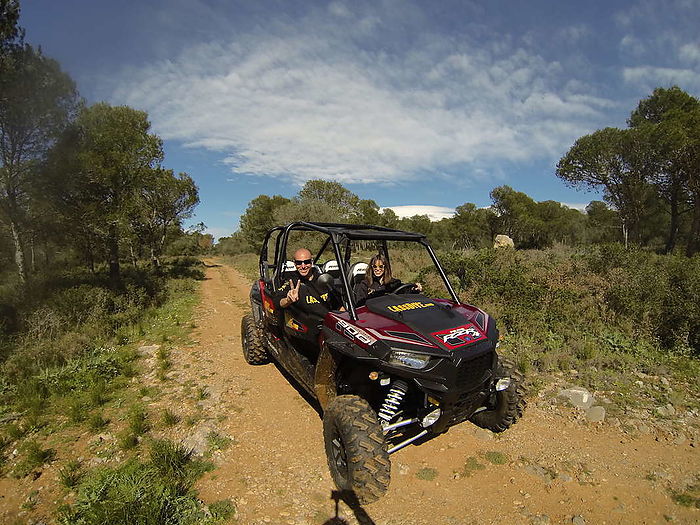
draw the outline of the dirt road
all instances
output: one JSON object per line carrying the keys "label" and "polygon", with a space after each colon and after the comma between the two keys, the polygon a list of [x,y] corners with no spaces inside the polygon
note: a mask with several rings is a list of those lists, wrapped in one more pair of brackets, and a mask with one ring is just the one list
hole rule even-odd
{"label": "dirt road", "polygon": [[465,423],[421,446],[410,446],[392,456],[392,480],[389,492],[381,501],[355,509],[333,499],[334,488],[326,466],[320,417],[273,365],[252,368],[241,357],[240,319],[248,310],[249,281],[232,268],[212,263],[207,269],[195,332],[196,346],[177,350],[172,359],[176,366],[173,376],[182,384],[207,389],[207,397],[200,402],[204,423],[190,430],[189,442],[195,443],[213,430],[233,439],[230,446],[214,455],[218,468],[204,477],[197,487],[204,502],[230,498],[237,504],[239,524],[305,524],[316,525],[338,523],[391,524],[650,523],[700,523],[700,509],[678,505],[670,495],[700,481],[700,454],[692,436],[684,440],[654,432],[629,434],[607,423],[589,424],[570,409],[533,399],[521,422],[498,437]]}

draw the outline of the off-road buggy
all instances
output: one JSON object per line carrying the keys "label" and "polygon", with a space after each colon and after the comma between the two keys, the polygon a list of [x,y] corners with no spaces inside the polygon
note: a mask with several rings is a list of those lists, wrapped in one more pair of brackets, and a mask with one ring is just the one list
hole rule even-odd
{"label": "off-road buggy", "polygon": [[[390,455],[412,443],[417,444],[447,430],[451,426],[467,420],[498,433],[508,428],[521,416],[524,406],[522,376],[509,362],[497,357],[498,333],[494,319],[480,309],[461,302],[424,235],[373,226],[326,223],[297,222],[271,229],[265,236],[260,255],[260,277],[250,292],[252,312],[242,319],[242,347],[248,364],[259,365],[274,359],[316,401],[322,410],[325,447],[330,471],[338,489],[353,491],[360,502],[372,502],[386,493],[390,478]],[[404,284],[392,293],[371,294],[364,303],[354,300],[353,286],[368,268],[356,253],[359,246],[365,254],[380,252],[391,266],[390,250],[404,243],[422,254],[435,267],[427,271],[445,289],[447,298],[431,298],[417,291],[413,284]],[[275,306],[274,295],[296,270],[289,254],[297,247],[312,247],[307,243],[290,246],[290,238],[302,233],[311,234],[321,247],[314,259],[315,280],[343,298],[344,311],[331,311],[322,319],[312,317],[295,305],[283,309]]]}

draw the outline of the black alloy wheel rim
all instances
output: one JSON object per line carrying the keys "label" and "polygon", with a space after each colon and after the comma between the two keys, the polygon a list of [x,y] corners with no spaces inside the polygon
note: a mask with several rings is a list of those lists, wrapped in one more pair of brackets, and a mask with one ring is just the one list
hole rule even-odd
{"label": "black alloy wheel rim", "polygon": [[348,468],[346,451],[339,434],[335,431],[331,441],[332,447],[333,461],[338,472],[344,480],[348,480]]}

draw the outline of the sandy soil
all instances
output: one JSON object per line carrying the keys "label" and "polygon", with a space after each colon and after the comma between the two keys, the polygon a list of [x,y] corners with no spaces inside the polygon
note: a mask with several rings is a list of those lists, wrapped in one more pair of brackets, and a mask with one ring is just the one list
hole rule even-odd
{"label": "sandy soil", "polygon": [[644,435],[630,435],[605,423],[589,424],[571,409],[532,401],[520,423],[497,437],[467,422],[420,446],[411,446],[392,455],[392,481],[388,494],[378,502],[354,509],[334,500],[334,487],[327,470],[320,417],[273,364],[255,368],[246,364],[241,353],[240,319],[248,310],[250,283],[232,268],[215,264],[208,268],[197,323],[199,364],[203,370],[191,374],[207,375],[206,385],[216,394],[216,411],[228,416],[220,428],[236,442],[218,457],[219,468],[197,486],[205,502],[230,497],[237,503],[240,523],[322,524],[327,523],[395,524],[608,523],[700,523],[700,510],[677,505],[669,493],[697,482],[700,471],[700,454],[693,438],[683,440],[654,431]]}

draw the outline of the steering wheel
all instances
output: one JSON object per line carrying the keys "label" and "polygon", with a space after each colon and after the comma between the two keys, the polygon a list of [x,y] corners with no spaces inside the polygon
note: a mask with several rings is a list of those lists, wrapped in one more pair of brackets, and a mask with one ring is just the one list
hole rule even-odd
{"label": "steering wheel", "polygon": [[397,294],[403,293],[407,293],[407,291],[412,289],[416,289],[416,287],[415,283],[406,283],[397,287],[392,293]]}

